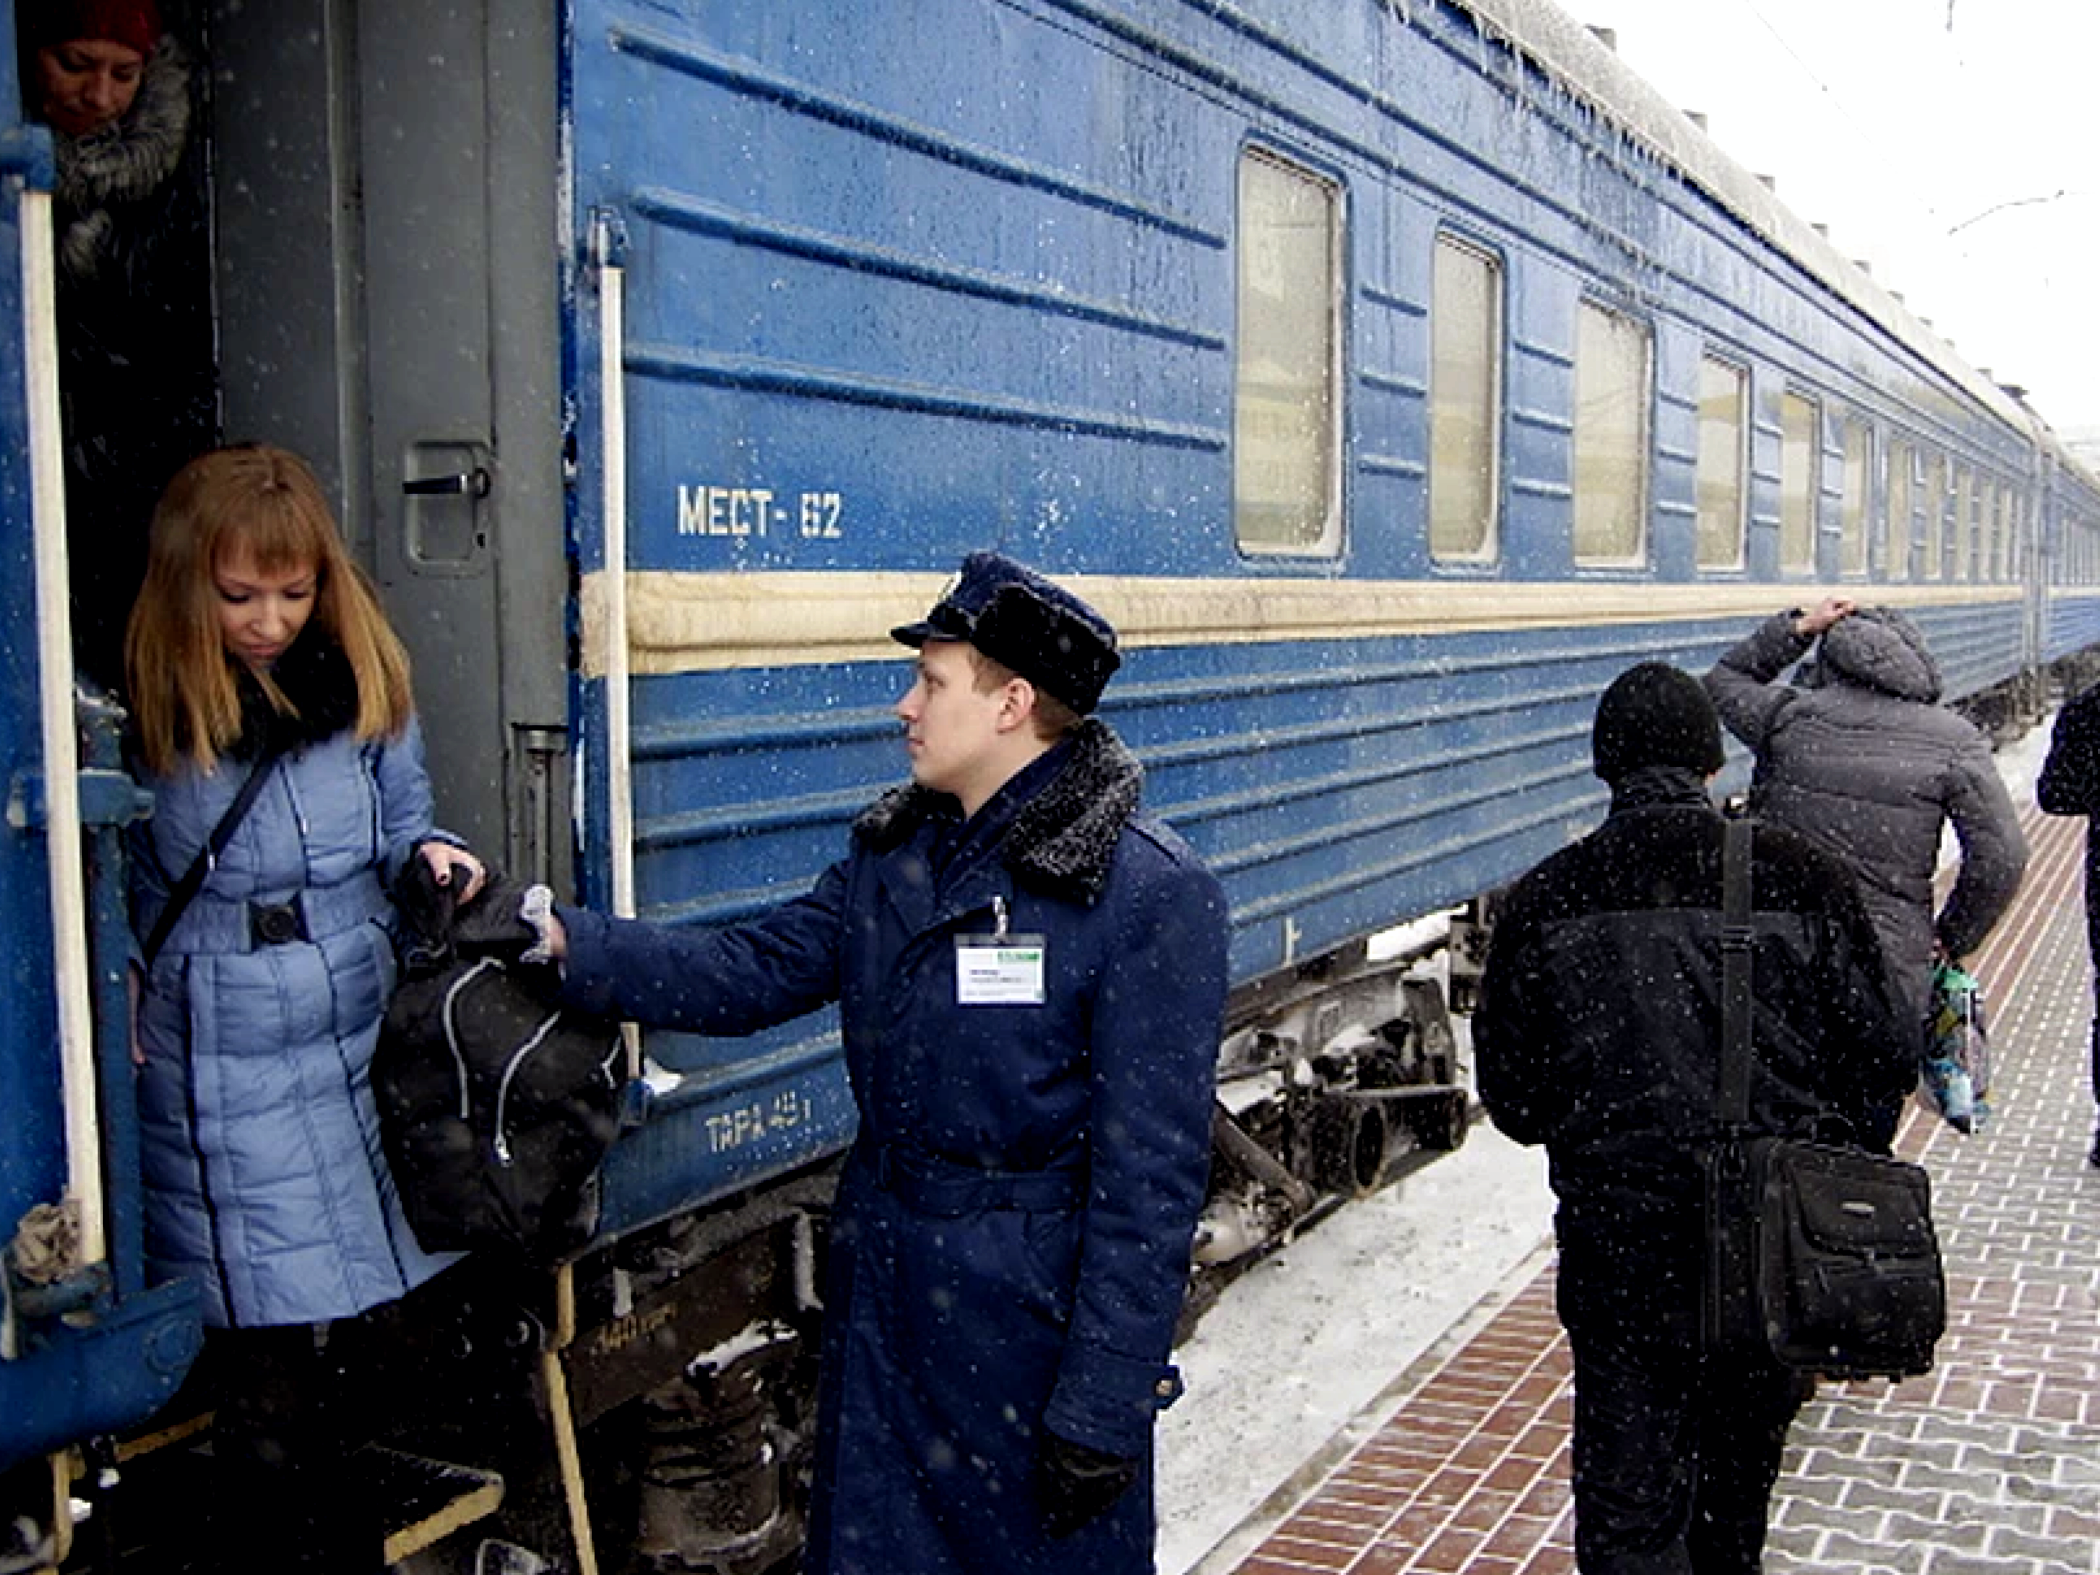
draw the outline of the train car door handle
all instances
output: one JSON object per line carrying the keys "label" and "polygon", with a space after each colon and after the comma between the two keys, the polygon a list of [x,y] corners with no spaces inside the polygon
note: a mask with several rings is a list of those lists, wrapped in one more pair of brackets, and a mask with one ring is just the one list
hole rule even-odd
{"label": "train car door handle", "polygon": [[492,478],[485,467],[476,466],[471,471],[403,481],[403,494],[420,496],[439,495],[468,495],[478,499],[488,497],[492,487]]}

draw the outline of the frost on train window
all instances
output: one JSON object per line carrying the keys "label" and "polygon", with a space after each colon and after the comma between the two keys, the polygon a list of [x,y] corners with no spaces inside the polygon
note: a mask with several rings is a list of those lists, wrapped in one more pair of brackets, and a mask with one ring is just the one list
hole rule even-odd
{"label": "frost on train window", "polygon": [[1866,574],[1868,557],[1868,495],[1871,470],[1871,432],[1864,422],[1849,418],[1842,423],[1839,575],[1856,579]]}
{"label": "frost on train window", "polygon": [[1746,368],[1710,356],[1702,356],[1700,370],[1696,483],[1697,499],[1697,563],[1701,569],[1737,569],[1744,563],[1745,480],[1748,380]]}
{"label": "frost on train window", "polygon": [[1821,445],[1819,408],[1815,401],[1790,390],[1781,396],[1780,420],[1781,434],[1779,550],[1781,572],[1798,574],[1813,573],[1816,565],[1815,547]]}
{"label": "frost on train window", "polygon": [[1911,573],[1911,553],[1914,525],[1914,450],[1910,443],[1898,440],[1890,444],[1888,472],[1888,509],[1883,577],[1892,581],[1908,579]]}
{"label": "frost on train window", "polygon": [[1574,555],[1579,564],[1629,564],[1639,561],[1645,549],[1644,524],[1647,486],[1650,341],[1646,327],[1624,315],[1584,301],[1578,315],[1575,374],[1574,451]]}
{"label": "frost on train window", "polygon": [[1487,560],[1497,552],[1500,378],[1503,333],[1501,268],[1497,260],[1479,247],[1442,235],[1436,243],[1431,311],[1429,526],[1431,555],[1440,560]]}
{"label": "frost on train window", "polygon": [[1338,375],[1338,195],[1333,185],[1260,152],[1249,151],[1239,163],[1238,337],[1234,426],[1234,498],[1236,535],[1242,549],[1260,552],[1333,553],[1339,549]]}
{"label": "frost on train window", "polygon": [[1995,533],[1996,551],[1994,559],[1994,577],[2001,582],[2017,579],[2019,573],[2017,501],[2014,488],[2008,486],[1999,488],[1997,496],[1997,525]]}
{"label": "frost on train window", "polygon": [[1948,509],[1947,464],[1945,455],[1929,451],[1925,459],[1920,495],[1923,524],[1922,538],[1923,548],[1922,577],[1929,580],[1943,578]]}

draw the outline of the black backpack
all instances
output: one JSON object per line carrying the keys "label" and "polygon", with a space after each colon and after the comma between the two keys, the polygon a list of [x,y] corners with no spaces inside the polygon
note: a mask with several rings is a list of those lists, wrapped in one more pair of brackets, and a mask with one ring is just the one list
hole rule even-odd
{"label": "black backpack", "polygon": [[522,887],[492,875],[474,901],[459,907],[420,858],[412,858],[394,890],[404,924],[402,978],[385,1018],[371,1073],[385,1148],[409,1223],[425,1251],[498,1248],[536,1262],[554,1262],[585,1243],[597,1223],[599,1168],[620,1127],[626,1064],[616,1024],[554,1005],[553,970],[515,960],[532,937],[515,919]]}

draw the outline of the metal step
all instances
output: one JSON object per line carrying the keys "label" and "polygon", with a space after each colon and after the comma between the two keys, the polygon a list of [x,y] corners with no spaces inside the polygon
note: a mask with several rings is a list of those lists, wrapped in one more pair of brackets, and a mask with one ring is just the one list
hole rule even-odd
{"label": "metal step", "polygon": [[504,1485],[501,1475],[485,1469],[442,1461],[370,1444],[353,1455],[351,1464],[365,1501],[381,1506],[389,1529],[383,1546],[386,1563],[395,1564],[494,1513],[503,1501]]}

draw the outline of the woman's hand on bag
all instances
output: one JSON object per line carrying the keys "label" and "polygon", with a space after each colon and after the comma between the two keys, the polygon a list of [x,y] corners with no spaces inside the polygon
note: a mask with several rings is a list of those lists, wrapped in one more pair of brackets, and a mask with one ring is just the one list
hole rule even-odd
{"label": "woman's hand on bag", "polygon": [[479,891],[485,878],[485,870],[480,860],[467,849],[447,842],[432,840],[419,844],[417,851],[431,870],[437,884],[453,890],[457,904],[465,904]]}

